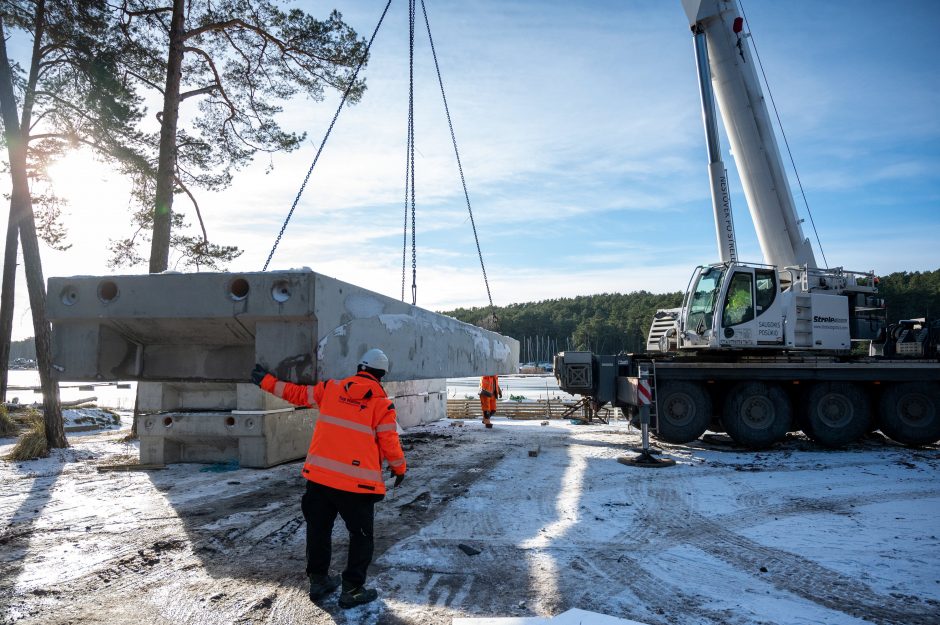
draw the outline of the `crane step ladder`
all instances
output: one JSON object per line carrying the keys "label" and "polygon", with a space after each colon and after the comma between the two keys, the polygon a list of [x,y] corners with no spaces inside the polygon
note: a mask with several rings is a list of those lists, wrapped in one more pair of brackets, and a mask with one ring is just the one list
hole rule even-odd
{"label": "crane step ladder", "polygon": [[796,295],[796,322],[794,334],[794,347],[812,347],[814,340],[812,318],[812,297],[809,295]]}
{"label": "crane step ladder", "polygon": [[623,457],[616,459],[619,463],[630,466],[635,466],[647,468],[661,468],[676,465],[675,460],[668,458],[656,458],[653,454],[662,452],[649,447],[649,429],[652,418],[656,411],[656,404],[654,391],[655,381],[655,362],[651,365],[640,365],[638,375],[635,379],[637,403],[640,409],[640,419],[642,443],[642,447],[633,450],[639,454],[631,458]]}
{"label": "crane step ladder", "polygon": [[[650,413],[650,423],[654,432],[658,434],[659,430],[658,413],[658,406],[656,376],[656,363],[654,359],[648,377],[650,393],[650,403],[649,407]],[[659,453],[658,449],[652,453]]]}

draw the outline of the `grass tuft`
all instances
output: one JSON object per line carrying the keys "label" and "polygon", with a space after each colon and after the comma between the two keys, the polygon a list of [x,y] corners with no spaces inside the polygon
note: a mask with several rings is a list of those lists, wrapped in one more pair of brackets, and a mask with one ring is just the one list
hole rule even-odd
{"label": "grass tuft", "polygon": [[5,405],[0,404],[0,437],[6,437],[15,435],[19,429],[16,423],[9,414],[9,413]]}
{"label": "grass tuft", "polygon": [[22,434],[13,449],[7,457],[8,460],[20,461],[46,457],[50,454],[45,434],[44,422],[41,416],[31,417],[28,423],[28,430]]}

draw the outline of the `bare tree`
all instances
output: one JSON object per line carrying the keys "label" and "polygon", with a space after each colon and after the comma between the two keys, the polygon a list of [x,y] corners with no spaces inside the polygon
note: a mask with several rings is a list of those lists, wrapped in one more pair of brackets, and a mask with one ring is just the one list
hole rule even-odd
{"label": "bare tree", "polygon": [[0,17],[0,112],[3,120],[13,186],[11,204],[11,226],[20,233],[22,241],[27,285],[32,310],[37,354],[44,406],[45,433],[49,447],[67,447],[57,384],[52,370],[50,328],[45,316],[45,291],[35,225],[26,172],[26,144],[17,118],[11,67],[7,56],[3,21]]}
{"label": "bare tree", "polygon": [[[18,235],[22,245],[44,404],[46,438],[51,447],[67,447],[56,378],[51,359],[50,329],[45,314],[45,289],[38,242],[40,235],[49,244],[62,250],[67,247],[58,217],[63,201],[48,186],[47,166],[77,145],[87,145],[116,163],[134,163],[138,168],[145,159],[135,156],[133,145],[142,141],[135,128],[140,115],[135,98],[118,79],[116,60],[119,56],[113,18],[104,1],[88,0],[77,2],[15,1],[7,0],[0,3],[0,107],[12,186],[0,308],[0,369],[3,378],[0,393],[5,395],[13,310]],[[9,58],[5,30],[9,26],[33,38],[26,73]],[[34,203],[40,207],[38,215],[34,212]]]}

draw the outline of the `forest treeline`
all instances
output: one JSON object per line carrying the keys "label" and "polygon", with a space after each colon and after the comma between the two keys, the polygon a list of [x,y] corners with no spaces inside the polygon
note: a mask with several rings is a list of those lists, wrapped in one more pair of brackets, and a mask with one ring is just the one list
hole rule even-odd
{"label": "forest treeline", "polygon": [[31,338],[11,342],[10,351],[10,362],[20,358],[36,360],[36,355],[35,344],[33,338]]}
{"label": "forest treeline", "polygon": [[[552,353],[564,350],[589,350],[599,353],[635,352],[643,349],[653,315],[657,309],[680,306],[682,296],[680,292],[661,294],[639,291],[625,294],[609,293],[515,304],[496,308],[501,333],[519,339],[522,345],[521,361],[549,362]],[[897,272],[880,278],[879,294],[886,301],[888,322],[921,317],[940,317],[940,270],[922,272]],[[443,312],[462,321],[488,327],[489,309],[484,307],[472,307]]]}

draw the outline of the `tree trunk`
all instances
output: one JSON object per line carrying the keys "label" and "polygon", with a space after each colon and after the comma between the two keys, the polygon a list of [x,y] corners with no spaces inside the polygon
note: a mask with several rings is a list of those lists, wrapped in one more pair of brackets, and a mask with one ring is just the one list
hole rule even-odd
{"label": "tree trunk", "polygon": [[173,0],[173,12],[171,21],[166,83],[164,93],[164,104],[162,116],[154,207],[152,243],[149,268],[150,273],[158,273],[168,269],[172,208],[177,152],[176,139],[180,99],[180,90],[184,49],[184,0]]}
{"label": "tree trunk", "polygon": [[[17,256],[18,252],[18,230],[15,211],[11,200],[5,248],[2,281],[2,294],[0,294],[0,402],[5,402],[7,393],[9,360],[12,337],[12,328],[15,304],[15,289]],[[23,107],[21,129],[30,127],[35,90],[38,79],[43,35],[45,30],[45,0],[39,0],[35,6],[35,28],[30,70]]]}
{"label": "tree trunk", "polygon": [[7,397],[8,377],[15,298],[15,285],[18,244],[18,233],[13,206],[11,202],[9,215],[4,257],[2,280],[2,293],[0,293],[0,402],[5,402]]}
{"label": "tree trunk", "polygon": [[2,18],[0,18],[0,106],[8,148],[12,185],[12,195],[11,206],[22,243],[27,286],[33,319],[38,366],[44,406],[44,417],[46,438],[50,448],[67,447],[56,376],[52,367],[50,327],[45,315],[45,286],[42,271],[38,241],[28,184],[26,146],[17,116],[17,110]]}

